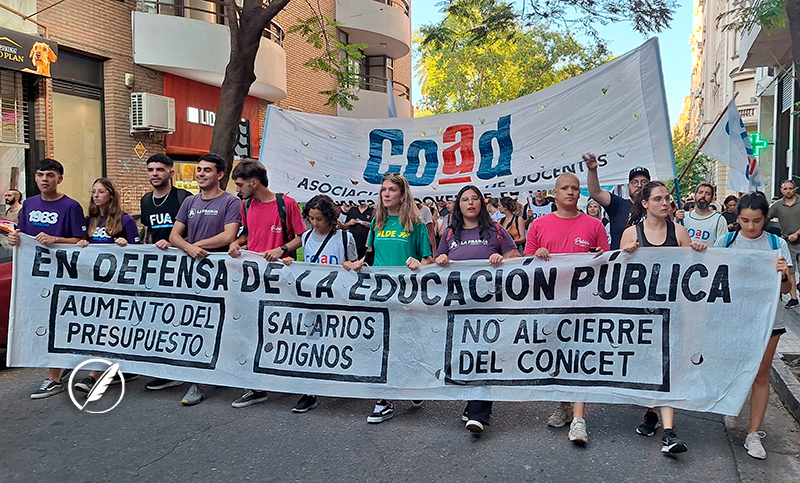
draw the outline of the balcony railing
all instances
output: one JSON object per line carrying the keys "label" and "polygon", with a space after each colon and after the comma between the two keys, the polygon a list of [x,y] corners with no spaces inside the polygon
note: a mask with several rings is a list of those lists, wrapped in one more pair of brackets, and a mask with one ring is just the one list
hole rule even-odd
{"label": "balcony railing", "polygon": [[740,108],[738,109],[739,113],[742,118],[750,118],[755,116],[757,111],[757,107],[748,107],[746,108]]}
{"label": "balcony railing", "polygon": [[[386,93],[387,91],[388,79],[382,77],[361,75],[361,82],[360,87],[362,90],[366,90]],[[395,80],[393,80],[394,90],[395,95],[410,101],[410,88],[406,85]]]}
{"label": "balcony railing", "polygon": [[[146,13],[154,13],[195,19],[228,26],[228,20],[225,11],[224,0],[137,0],[137,10]],[[283,29],[278,23],[271,21],[269,26],[263,31],[263,36],[282,46],[285,34]],[[394,0],[386,0],[386,4]]]}
{"label": "balcony railing", "polygon": [[374,1],[388,5],[389,5],[402,11],[408,16],[410,17],[410,7],[409,3],[405,0],[372,0]]}

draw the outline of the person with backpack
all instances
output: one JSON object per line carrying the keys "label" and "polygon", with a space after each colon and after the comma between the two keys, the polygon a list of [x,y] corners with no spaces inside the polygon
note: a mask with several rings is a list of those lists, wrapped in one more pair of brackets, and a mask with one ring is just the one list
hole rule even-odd
{"label": "person with backpack", "polygon": [[[481,192],[476,186],[468,185],[461,188],[456,198],[457,202],[451,214],[451,224],[445,231],[440,241],[435,262],[441,266],[447,266],[451,260],[488,260],[491,265],[498,266],[503,259],[520,257],[512,236],[501,225],[492,220]],[[492,401],[469,401],[462,415],[462,419],[466,424],[466,429],[475,434],[481,433],[488,422],[492,407]]]}
{"label": "person with backpack", "polygon": [[[142,196],[140,202],[141,222],[145,229],[142,239],[144,243],[153,244],[158,248],[163,250],[172,246],[169,239],[178,212],[185,199],[193,194],[184,189],[174,187],[172,181],[175,173],[173,160],[165,154],[156,154],[148,158],[146,165],[148,179],[154,190]],[[154,391],[182,385],[184,382],[161,378],[154,378],[145,385],[146,390]]]}
{"label": "person with backpack", "polygon": [[[673,222],[669,219],[670,207],[670,195],[665,185],[657,181],[651,181],[646,184],[635,197],[627,229],[623,232],[620,242],[621,249],[630,253],[641,247],[691,247],[700,252],[708,247],[704,242],[693,242],[688,230],[681,225]],[[674,409],[670,407],[661,407],[663,427],[661,452],[667,454],[674,454],[686,452],[688,448],[685,442],[679,438],[674,430]],[[651,407],[645,414],[643,422],[636,428],[637,435],[652,436],[658,427],[658,416]]]}
{"label": "person with backpack", "polygon": [[[301,235],[304,262],[332,265],[341,265],[346,269],[350,269],[353,262],[358,259],[357,249],[354,237],[344,229],[337,229],[337,209],[332,199],[325,195],[316,195],[303,206],[303,216],[312,227]],[[306,394],[301,397],[291,411],[297,413],[304,413],[318,405],[317,396]],[[288,266],[295,260],[291,257],[286,257],[281,260]]]}
{"label": "person with backpack", "polygon": [[[743,196],[738,202],[737,209],[739,231],[729,233],[717,239],[714,247],[756,250],[777,250],[780,255],[775,268],[781,275],[781,294],[788,294],[794,281],[790,269],[793,262],[791,253],[785,240],[780,237],[765,231],[765,227],[769,220],[769,204],[764,194],[760,192],[752,192]],[[744,444],[750,456],[757,459],[766,459],[767,454],[760,440],[767,435],[760,429],[769,401],[771,364],[781,335],[785,333],[785,312],[779,305],[775,318],[773,329],[752,388],[750,400],[750,426]]]}
{"label": "person with backpack", "polygon": [[[241,214],[243,231],[239,237],[230,244],[228,252],[231,257],[239,257],[241,248],[261,254],[269,261],[295,256],[295,252],[301,245],[300,235],[306,228],[297,201],[283,194],[272,192],[268,187],[267,169],[258,160],[244,159],[234,169],[232,175],[237,191],[244,200],[241,204]],[[267,391],[247,390],[241,397],[232,402],[232,407],[241,408],[266,401],[268,397]]]}
{"label": "person with backpack", "polygon": [[[524,255],[532,255],[546,261],[550,259],[550,254],[571,253],[588,253],[593,251],[601,253],[610,249],[605,229],[599,220],[579,211],[578,203],[581,193],[579,180],[575,174],[568,172],[562,174],[556,179],[554,193],[557,210],[551,213],[536,219],[529,228]],[[588,434],[584,417],[585,402],[562,402],[547,421],[548,426],[559,428],[564,426],[571,420],[568,436],[569,440],[577,444],[587,444]]]}
{"label": "person with backpack", "polygon": [[[422,265],[433,263],[432,252],[427,230],[411,193],[409,183],[402,175],[395,173],[386,173],[383,178],[376,213],[372,221],[367,242],[368,249],[372,249],[374,254],[374,266],[405,266],[412,270],[416,270]],[[393,417],[394,409],[391,401],[380,399],[376,403],[371,414],[367,418],[367,423],[378,424]],[[351,268],[358,272],[366,260],[362,258],[352,263]],[[424,401],[412,401],[412,407],[420,407]]]}

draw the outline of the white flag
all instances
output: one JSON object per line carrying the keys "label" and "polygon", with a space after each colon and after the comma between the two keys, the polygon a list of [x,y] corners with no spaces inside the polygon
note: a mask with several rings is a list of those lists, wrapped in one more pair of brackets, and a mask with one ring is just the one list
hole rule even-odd
{"label": "white flag", "polygon": [[739,192],[747,192],[755,190],[763,190],[763,182],[758,165],[758,160],[754,155],[750,142],[749,137],[735,103],[732,99],[727,107],[723,117],[709,135],[705,144],[700,150],[706,155],[715,159],[729,166],[728,189]]}

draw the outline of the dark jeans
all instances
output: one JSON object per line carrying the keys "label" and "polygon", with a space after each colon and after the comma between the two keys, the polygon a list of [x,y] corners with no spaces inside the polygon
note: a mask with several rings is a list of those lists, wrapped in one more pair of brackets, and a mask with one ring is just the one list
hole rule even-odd
{"label": "dark jeans", "polygon": [[469,401],[466,410],[468,419],[472,420],[476,420],[484,424],[488,424],[490,415],[492,411],[492,401]]}

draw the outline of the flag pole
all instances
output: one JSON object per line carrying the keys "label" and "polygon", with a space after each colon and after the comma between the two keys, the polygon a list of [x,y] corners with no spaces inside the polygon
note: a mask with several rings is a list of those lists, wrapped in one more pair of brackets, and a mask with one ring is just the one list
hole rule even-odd
{"label": "flag pole", "polygon": [[676,180],[673,191],[679,196],[678,185],[679,181],[683,178],[688,171],[699,154],[701,149],[704,145],[716,126],[718,125],[730,105],[731,101],[735,100],[738,95],[738,91],[736,91],[729,102],[727,103],[725,108],[720,112],[709,130],[703,139],[702,139],[693,155]]}

